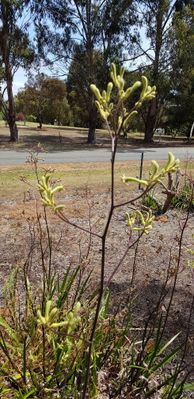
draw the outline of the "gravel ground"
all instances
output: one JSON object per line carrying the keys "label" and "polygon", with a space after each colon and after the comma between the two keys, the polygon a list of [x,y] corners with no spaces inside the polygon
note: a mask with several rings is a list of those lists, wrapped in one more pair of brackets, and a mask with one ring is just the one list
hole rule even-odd
{"label": "gravel ground", "polygon": [[[135,327],[140,327],[151,314],[164,284],[168,271],[170,276],[165,289],[165,297],[161,306],[166,311],[179,255],[179,242],[182,228],[186,215],[185,213],[177,210],[170,210],[167,214],[157,217],[153,224],[153,228],[149,235],[142,237],[137,249],[134,279],[132,285],[131,282],[134,266],[135,247],[128,253],[124,261],[112,278],[110,285],[112,295],[111,312],[118,303],[125,304],[129,293],[129,288],[133,293],[134,300],[133,307],[133,321]],[[1,227],[0,234],[0,280],[1,284],[0,299],[3,307],[3,286],[10,272],[17,265],[21,271],[28,256],[30,245],[35,242],[33,260],[30,266],[30,274],[36,290],[41,280],[41,270],[39,254],[39,245],[35,202],[31,197],[24,203],[6,202],[2,204],[0,212]],[[68,266],[75,267],[86,256],[89,248],[90,250],[87,265],[87,271],[92,270],[91,289],[97,286],[99,280],[100,270],[101,249],[100,240],[94,236],[89,244],[89,237],[84,232],[57,220],[55,215],[49,213],[49,223],[53,244],[53,267],[60,275]],[[183,237],[180,266],[167,329],[166,336],[170,337],[180,332],[180,341],[187,332],[189,314],[194,292],[193,278],[194,274],[191,264],[192,257],[188,251],[194,247],[193,237],[194,227],[193,219],[194,215],[190,215]],[[89,214],[93,231],[101,233],[107,217],[107,210],[109,206],[109,193],[97,192],[93,191],[88,193],[76,189],[62,198],[70,220],[87,229],[89,227],[88,220]],[[126,222],[125,213],[129,210],[125,207],[114,213],[106,243],[106,259],[105,280],[106,284],[117,266],[124,253],[129,240],[129,232]],[[191,313],[189,343],[186,359],[188,366],[194,368],[194,308]],[[116,201],[122,200],[123,192],[117,192]],[[45,238],[45,224],[42,216],[43,235]],[[38,212],[42,213],[41,206],[38,205]],[[194,379],[194,371],[191,379]]]}

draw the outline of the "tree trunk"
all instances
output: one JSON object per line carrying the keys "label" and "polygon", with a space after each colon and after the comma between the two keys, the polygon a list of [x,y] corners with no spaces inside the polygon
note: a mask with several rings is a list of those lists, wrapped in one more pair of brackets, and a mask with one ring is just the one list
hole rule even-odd
{"label": "tree trunk", "polygon": [[13,142],[18,142],[18,137],[19,139],[18,133],[18,129],[16,124],[15,119],[9,119],[9,123],[8,121],[10,132],[10,141]]}
{"label": "tree trunk", "polygon": [[97,113],[97,109],[93,107],[92,107],[90,111],[89,118],[89,123],[88,138],[87,143],[90,144],[95,144],[96,142],[96,131]]}
{"label": "tree trunk", "polygon": [[13,92],[13,77],[10,52],[11,54],[11,46],[10,39],[13,27],[12,24],[10,26],[10,16],[12,11],[9,4],[2,2],[1,6],[2,20],[2,27],[1,34],[0,47],[2,58],[4,65],[4,79],[6,83],[7,94],[8,100],[8,104],[6,113],[7,121],[10,131],[10,140],[14,142],[18,141],[18,129],[16,123],[16,116],[14,99]]}
{"label": "tree trunk", "polygon": [[[163,42],[164,26],[163,21],[165,14],[166,0],[159,0],[158,8],[156,14],[156,21],[155,44],[155,52],[153,64],[153,73],[152,77],[153,85],[154,83],[159,93],[159,87],[160,61],[160,56]],[[145,130],[144,143],[153,143],[153,138],[154,130],[156,127],[157,117],[158,119],[159,104],[157,96],[151,102],[149,106],[148,112],[145,123]]]}
{"label": "tree trunk", "polygon": [[42,129],[42,121],[40,120],[38,121],[39,125],[38,128],[41,129]]}
{"label": "tree trunk", "polygon": [[16,123],[16,116],[14,100],[13,91],[13,87],[12,74],[10,69],[8,65],[8,67],[4,69],[6,69],[6,81],[7,85],[8,105],[8,123],[10,131],[10,141],[15,142],[19,141],[18,140],[18,129]]}
{"label": "tree trunk", "polygon": [[153,138],[155,126],[156,125],[157,113],[157,100],[155,97],[150,104],[147,116],[145,123],[145,129],[144,142],[147,144],[149,144],[153,142]]}
{"label": "tree trunk", "polygon": [[38,116],[37,121],[39,124],[38,128],[41,129],[42,129],[42,114],[41,109],[38,113]]}

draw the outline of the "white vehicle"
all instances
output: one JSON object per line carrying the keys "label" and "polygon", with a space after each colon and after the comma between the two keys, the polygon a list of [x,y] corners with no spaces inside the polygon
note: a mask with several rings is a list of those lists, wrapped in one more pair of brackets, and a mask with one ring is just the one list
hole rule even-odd
{"label": "white vehicle", "polygon": [[160,135],[160,136],[165,134],[165,129],[163,128],[157,128],[156,130],[155,128],[154,134]]}

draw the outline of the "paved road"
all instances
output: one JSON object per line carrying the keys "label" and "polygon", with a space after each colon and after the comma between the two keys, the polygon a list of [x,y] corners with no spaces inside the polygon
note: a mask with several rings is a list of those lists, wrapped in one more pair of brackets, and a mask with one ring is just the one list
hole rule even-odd
{"label": "paved road", "polygon": [[[167,152],[172,151],[177,158],[183,159],[187,159],[194,156],[194,147],[188,147],[184,147],[152,148],[124,149],[118,150],[116,158],[118,161],[135,160],[140,160],[141,152],[144,151],[144,160],[150,160],[154,159],[157,160],[163,160],[167,158]],[[70,151],[43,153],[42,152],[41,157],[45,163],[64,163],[87,162],[101,162],[110,160],[110,151],[107,149],[90,149],[88,150]],[[18,151],[0,150],[0,165],[17,165],[24,164],[28,156],[28,152],[24,151]]]}

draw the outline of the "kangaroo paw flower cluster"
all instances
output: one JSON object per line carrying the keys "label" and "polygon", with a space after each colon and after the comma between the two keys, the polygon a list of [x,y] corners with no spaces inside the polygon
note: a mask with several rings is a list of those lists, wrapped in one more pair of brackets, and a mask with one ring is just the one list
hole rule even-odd
{"label": "kangaroo paw flower cluster", "polygon": [[[101,116],[106,121],[110,120],[116,129],[118,135],[120,132],[120,128],[127,128],[132,118],[138,113],[138,109],[142,106],[143,102],[151,100],[155,97],[156,93],[156,87],[154,86],[152,87],[148,85],[148,79],[143,75],[141,81],[136,81],[132,86],[125,89],[125,81],[124,76],[125,70],[122,66],[118,75],[117,72],[116,65],[113,63],[111,66],[111,70],[110,74],[112,81],[107,84],[107,90],[103,90],[101,94],[99,90],[94,83],[90,87],[96,98],[96,105]],[[139,99],[134,105],[132,109],[128,110],[125,105],[130,96],[139,89],[141,90],[140,94]],[[111,95],[114,88],[117,90],[117,103],[111,102]]]}
{"label": "kangaroo paw flower cluster", "polygon": [[141,211],[137,210],[134,211],[134,212],[126,214],[127,218],[127,223],[131,230],[133,231],[137,231],[143,234],[149,234],[149,233],[152,228],[152,223],[154,219],[154,217],[151,210],[147,211],[149,212],[142,213]]}
{"label": "kangaroo paw flower cluster", "polygon": [[180,165],[180,163],[179,159],[175,159],[174,155],[170,152],[168,154],[168,159],[166,165],[162,168],[161,169],[159,165],[154,159],[151,163],[151,169],[149,174],[149,178],[147,180],[139,179],[135,177],[129,177],[123,176],[121,180],[125,183],[132,182],[145,186],[145,188],[149,189],[153,187],[156,183],[160,183],[164,177],[170,173],[174,173],[175,172],[179,169]]}
{"label": "kangaroo paw flower cluster", "polygon": [[80,323],[81,319],[79,315],[80,310],[81,306],[80,302],[77,302],[72,311],[66,314],[65,320],[59,320],[59,310],[57,307],[53,307],[53,303],[52,300],[49,300],[46,302],[44,316],[41,312],[39,308],[37,311],[37,320],[40,325],[43,325],[52,328],[66,327],[69,329],[67,330],[72,330],[76,328],[76,326]]}
{"label": "kangaroo paw flower cluster", "polygon": [[56,205],[54,197],[54,194],[63,190],[63,186],[61,185],[54,187],[50,184],[50,179],[51,175],[48,173],[47,173],[43,176],[42,176],[40,180],[38,185],[40,193],[42,198],[42,202],[44,206],[50,207],[55,211],[53,212],[57,212],[63,209],[63,205]]}

